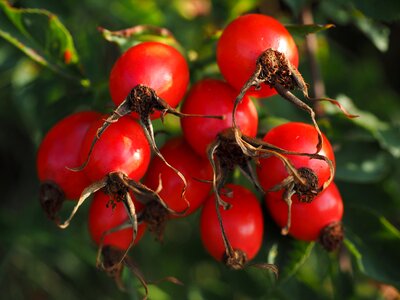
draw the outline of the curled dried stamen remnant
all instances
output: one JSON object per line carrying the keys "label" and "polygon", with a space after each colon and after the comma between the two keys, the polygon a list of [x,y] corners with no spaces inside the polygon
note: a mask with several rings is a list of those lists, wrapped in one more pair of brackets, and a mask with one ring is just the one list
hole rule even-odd
{"label": "curled dried stamen remnant", "polygon": [[307,85],[304,80],[301,74],[296,67],[291,64],[284,54],[276,50],[269,48],[262,53],[258,58],[256,62],[256,69],[252,76],[248,80],[242,88],[239,94],[236,98],[232,114],[233,122],[233,126],[237,127],[235,116],[236,114],[237,107],[242,100],[248,89],[254,86],[259,89],[263,83],[273,88],[285,99],[309,113],[315,128],[318,134],[318,142],[316,146],[316,153],[318,153],[322,146],[322,134],[316,121],[315,113],[312,108],[298,98],[298,97],[290,92],[296,89],[301,91],[307,100],[320,101],[328,101],[338,106],[347,117],[352,118],[357,116],[349,114],[336,100],[328,98],[314,99],[309,97]]}

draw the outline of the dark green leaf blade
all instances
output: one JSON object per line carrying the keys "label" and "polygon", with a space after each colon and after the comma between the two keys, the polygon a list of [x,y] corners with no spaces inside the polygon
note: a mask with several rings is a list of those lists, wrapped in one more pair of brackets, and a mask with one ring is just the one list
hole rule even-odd
{"label": "dark green leaf blade", "polygon": [[351,253],[360,271],[366,275],[379,281],[394,285],[398,288],[400,287],[400,270],[399,266],[400,258],[400,233],[385,217],[359,207],[354,207],[348,206],[346,212],[349,218],[345,219],[346,231],[346,237],[345,244],[347,248]]}
{"label": "dark green leaf blade", "polygon": [[391,168],[391,156],[384,151],[380,149],[376,143],[371,143],[359,141],[353,142],[349,141],[342,144],[339,149],[335,152],[337,168],[336,173],[336,179],[349,182],[368,183],[377,182],[383,179],[389,172]]}
{"label": "dark green leaf blade", "polygon": [[305,25],[287,25],[285,26],[288,31],[293,35],[303,37],[309,34],[316,33],[335,27],[335,25],[333,24],[327,24],[323,25],[315,24],[309,24]]}
{"label": "dark green leaf blade", "polygon": [[46,10],[42,9],[13,8],[7,1],[0,1],[0,36],[15,46],[36,62],[50,69],[55,72],[71,79],[79,80],[83,85],[87,85],[88,81],[82,79],[79,67],[79,58],[71,34],[61,22],[58,17]]}

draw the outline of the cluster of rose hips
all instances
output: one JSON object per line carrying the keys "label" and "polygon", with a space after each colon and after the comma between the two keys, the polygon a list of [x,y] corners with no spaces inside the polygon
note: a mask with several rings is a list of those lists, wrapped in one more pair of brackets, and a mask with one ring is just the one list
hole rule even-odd
{"label": "cluster of rose hips", "polygon": [[[217,62],[225,81],[217,79],[203,79],[193,84],[186,95],[189,79],[188,65],[181,53],[171,46],[157,42],[143,42],[128,49],[114,64],[109,81],[111,97],[117,107],[111,115],[105,115],[92,111],[78,112],[63,119],[48,132],[38,151],[37,166],[41,186],[40,195],[41,204],[48,216],[62,228],[66,228],[81,204],[93,193],[88,220],[90,235],[99,246],[98,265],[118,277],[124,264],[132,267],[127,251],[139,241],[146,230],[153,232],[160,240],[166,223],[169,219],[184,217],[201,208],[200,228],[201,238],[206,249],[215,259],[234,269],[241,269],[256,255],[262,244],[264,228],[263,214],[259,201],[253,191],[240,185],[231,183],[232,173],[237,167],[265,196],[265,202],[271,216],[282,229],[282,233],[307,241],[319,241],[328,250],[334,250],[344,237],[341,222],[343,211],[342,199],[334,183],[335,159],[331,145],[319,129],[312,109],[290,91],[298,88],[309,101],[307,86],[297,69],[298,51],[293,39],[283,25],[273,18],[257,14],[248,14],[235,19],[222,33],[217,46]],[[257,138],[258,114],[251,98],[265,98],[277,93],[309,113],[314,125],[291,122],[273,128],[261,139]],[[183,136],[171,138],[158,150],[151,121],[168,113],[180,117]],[[64,222],[59,215],[64,198],[77,201],[71,216]],[[180,112],[175,109],[185,96]],[[325,99],[339,106],[333,99]]]}

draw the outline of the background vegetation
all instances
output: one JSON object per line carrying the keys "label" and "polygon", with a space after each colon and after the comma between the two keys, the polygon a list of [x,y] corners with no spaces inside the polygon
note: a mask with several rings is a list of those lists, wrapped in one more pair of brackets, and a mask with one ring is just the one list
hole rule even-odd
{"label": "background vegetation", "polygon": [[[3,198],[0,204],[0,289],[3,299],[138,299],[144,294],[137,280],[127,272],[124,277],[129,293],[120,292],[113,281],[95,268],[96,248],[90,240],[86,227],[87,204],[67,230],[60,230],[45,218],[38,201],[38,181],[35,169],[36,150],[45,133],[61,118],[77,110],[94,109],[107,112],[112,109],[108,88],[108,75],[126,40],[119,40],[119,45],[106,41],[97,28],[101,26],[110,30],[118,30],[141,24],[149,24],[168,28],[180,43],[190,61],[192,82],[206,76],[220,77],[215,61],[215,45],[219,30],[235,17],[246,12],[258,12],[274,16],[285,24],[301,24],[311,13],[316,24],[335,24],[334,28],[317,33],[318,50],[315,54],[327,94],[338,99],[353,113],[360,114],[360,119],[347,120],[332,106],[322,106],[319,121],[325,133],[332,141],[337,159],[336,181],[344,198],[346,238],[344,245],[338,253],[328,254],[317,244],[300,242],[281,236],[272,221],[267,218],[265,243],[255,261],[277,263],[282,274],[277,282],[268,272],[250,268],[239,272],[230,271],[214,261],[202,248],[198,228],[199,214],[169,223],[164,242],[160,244],[149,234],[131,254],[149,280],[171,275],[178,277],[186,284],[182,287],[164,283],[151,287],[150,296],[155,299],[396,299],[400,285],[400,85],[398,73],[400,46],[400,2],[396,0],[377,1],[345,0],[310,1],[306,0],[259,1],[253,0],[199,0],[41,1],[9,1],[16,8],[37,8],[41,10],[13,10],[2,0],[0,4],[0,72],[0,188]],[[309,121],[306,115],[278,97],[258,102],[261,120],[260,133],[285,120]],[[313,75],[303,28],[292,27],[301,55],[300,70],[311,87],[318,76]],[[180,130],[169,120],[168,128],[173,134]],[[145,34],[135,39],[148,39]]]}

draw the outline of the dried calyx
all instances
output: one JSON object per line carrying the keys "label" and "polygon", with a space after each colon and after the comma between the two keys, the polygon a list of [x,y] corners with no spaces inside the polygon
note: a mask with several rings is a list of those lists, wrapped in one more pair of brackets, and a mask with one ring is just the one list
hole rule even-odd
{"label": "dried calyx", "polygon": [[[220,193],[229,175],[233,170],[237,166],[253,183],[260,191],[264,192],[258,182],[257,178],[254,173],[251,162],[253,160],[257,161],[262,158],[275,157],[279,159],[284,165],[288,175],[284,180],[268,190],[268,192],[283,191],[283,200],[288,204],[288,220],[286,225],[282,230],[282,234],[286,234],[290,231],[292,196],[296,194],[301,202],[310,202],[323,190],[330,184],[334,176],[334,166],[331,160],[323,155],[288,151],[256,138],[252,138],[245,135],[237,128],[231,127],[218,134],[215,140],[208,148],[208,157],[213,169],[213,190],[216,196],[217,207],[221,205],[224,209],[229,209],[230,205],[221,198]],[[325,161],[328,165],[330,170],[330,178],[320,187],[318,187],[318,178],[312,170],[307,168],[301,168],[297,169],[286,156],[289,155],[305,156],[311,158]],[[222,220],[220,220],[221,231],[224,232],[223,227]],[[220,218],[219,211],[217,211],[219,220]]]}
{"label": "dried calyx", "polygon": [[213,169],[213,189],[218,203],[226,209],[228,209],[230,205],[224,201],[220,196],[220,192],[227,180],[229,176],[237,165],[245,176],[261,191],[263,191],[254,172],[251,162],[254,157],[243,151],[235,137],[235,131],[238,129],[232,128],[227,128],[227,129],[218,134],[215,140],[208,146],[207,153],[208,157]]}
{"label": "dried calyx", "polygon": [[[138,222],[146,222],[149,226],[149,230],[155,233],[160,241],[167,221],[170,215],[181,215],[186,213],[190,206],[185,197],[181,198],[186,202],[187,206],[184,211],[175,211],[168,207],[168,206],[159,195],[162,188],[161,178],[157,189],[153,190],[141,183],[131,179],[125,174],[121,172],[113,172],[108,174],[105,178],[88,186],[83,192],[81,196],[67,220],[63,222],[58,221],[57,224],[62,229],[67,228],[79,208],[89,196],[102,189],[106,194],[110,196],[110,200],[108,204],[112,207],[118,202],[122,202],[127,212],[129,219],[127,223],[112,229],[109,233],[123,229],[130,226],[133,230],[133,239],[127,251],[133,246],[137,234]],[[136,212],[135,206],[130,194],[131,192],[136,199],[145,205],[141,212]]]}
{"label": "dried calyx", "polygon": [[325,250],[329,251],[333,251],[339,248],[343,241],[344,237],[344,233],[343,226],[341,222],[333,222],[322,229],[320,235],[319,240],[320,244],[324,247]]}
{"label": "dried calyx", "polygon": [[93,139],[86,161],[80,166],[71,170],[79,171],[84,169],[89,161],[93,148],[104,132],[111,124],[118,121],[122,117],[132,113],[138,114],[139,118],[139,122],[143,129],[147,139],[152,149],[157,156],[180,177],[184,185],[182,191],[182,195],[184,195],[187,185],[186,179],[182,173],[166,161],[156,145],[153,127],[151,121],[151,115],[156,111],[161,112],[161,119],[168,113],[172,114],[181,118],[184,117],[199,117],[223,119],[223,116],[202,115],[192,114],[185,114],[178,111],[157,95],[155,91],[149,87],[139,84],[132,89],[126,98],[104,122],[102,126],[97,131],[96,135]]}
{"label": "dried calyx", "polygon": [[65,200],[65,194],[61,189],[55,182],[51,181],[44,181],[40,184],[39,199],[42,208],[50,220],[55,221],[59,220],[58,214],[62,207],[62,205]]}
{"label": "dried calyx", "polygon": [[[334,174],[334,169],[333,164],[327,157],[317,154],[303,153],[285,150],[258,139],[245,136],[237,127],[231,127],[218,134],[214,142],[209,145],[207,153],[214,172],[213,177],[213,188],[216,199],[215,203],[216,207],[217,216],[225,248],[225,252],[223,260],[227,266],[233,269],[243,269],[246,265],[247,259],[245,253],[239,249],[234,249],[230,243],[225,230],[220,210],[220,205],[225,209],[230,209],[231,205],[221,198],[221,192],[230,174],[236,166],[250,179],[257,188],[263,191],[258,182],[251,164],[252,160],[258,161],[261,158],[265,158],[273,156],[278,158],[284,165],[289,175],[280,183],[269,190],[271,191],[284,190],[283,199],[288,205],[289,216],[287,225],[283,231],[286,235],[290,227],[291,196],[297,194],[302,201],[309,202],[323,189],[332,181]],[[297,155],[326,161],[330,167],[331,173],[330,179],[322,186],[318,188],[318,179],[312,170],[305,168],[296,169],[285,155]],[[277,269],[275,265],[265,264],[256,264],[253,266],[264,269],[270,269],[277,274]],[[229,198],[229,191],[227,194]]]}
{"label": "dried calyx", "polygon": [[333,99],[327,98],[314,99],[309,97],[307,85],[302,76],[295,66],[293,66],[283,53],[269,48],[262,53],[258,58],[256,62],[256,70],[242,88],[235,101],[234,108],[232,114],[234,128],[237,127],[235,117],[238,104],[239,105],[247,91],[252,87],[259,89],[261,88],[261,84],[265,84],[272,88],[274,88],[282,97],[308,113],[311,117],[314,126],[318,134],[318,140],[315,153],[319,152],[322,146],[322,134],[316,121],[314,110],[291,92],[292,91],[297,89],[301,91],[307,100],[316,101],[329,101],[341,109],[341,110],[347,117],[351,118],[358,117],[355,115],[351,115],[343,108],[339,102]]}
{"label": "dried calyx", "polygon": [[135,263],[131,257],[125,255],[125,251],[111,246],[104,246],[101,251],[101,258],[97,260],[97,267],[103,270],[114,279],[116,283],[121,290],[125,290],[125,287],[122,281],[122,274],[124,267],[128,268],[140,282],[144,288],[145,294],[143,300],[147,299],[149,291],[147,286],[150,284],[157,284],[166,281],[175,284],[180,285],[184,285],[181,281],[174,277],[169,276],[156,281],[147,281],[144,276],[139,267]]}
{"label": "dried calyx", "polygon": [[148,226],[149,231],[155,234],[157,240],[162,242],[163,238],[163,234],[168,220],[171,214],[170,210],[169,210],[163,205],[157,201],[150,201],[145,207],[142,212],[138,213],[138,220],[141,222],[145,222]]}

